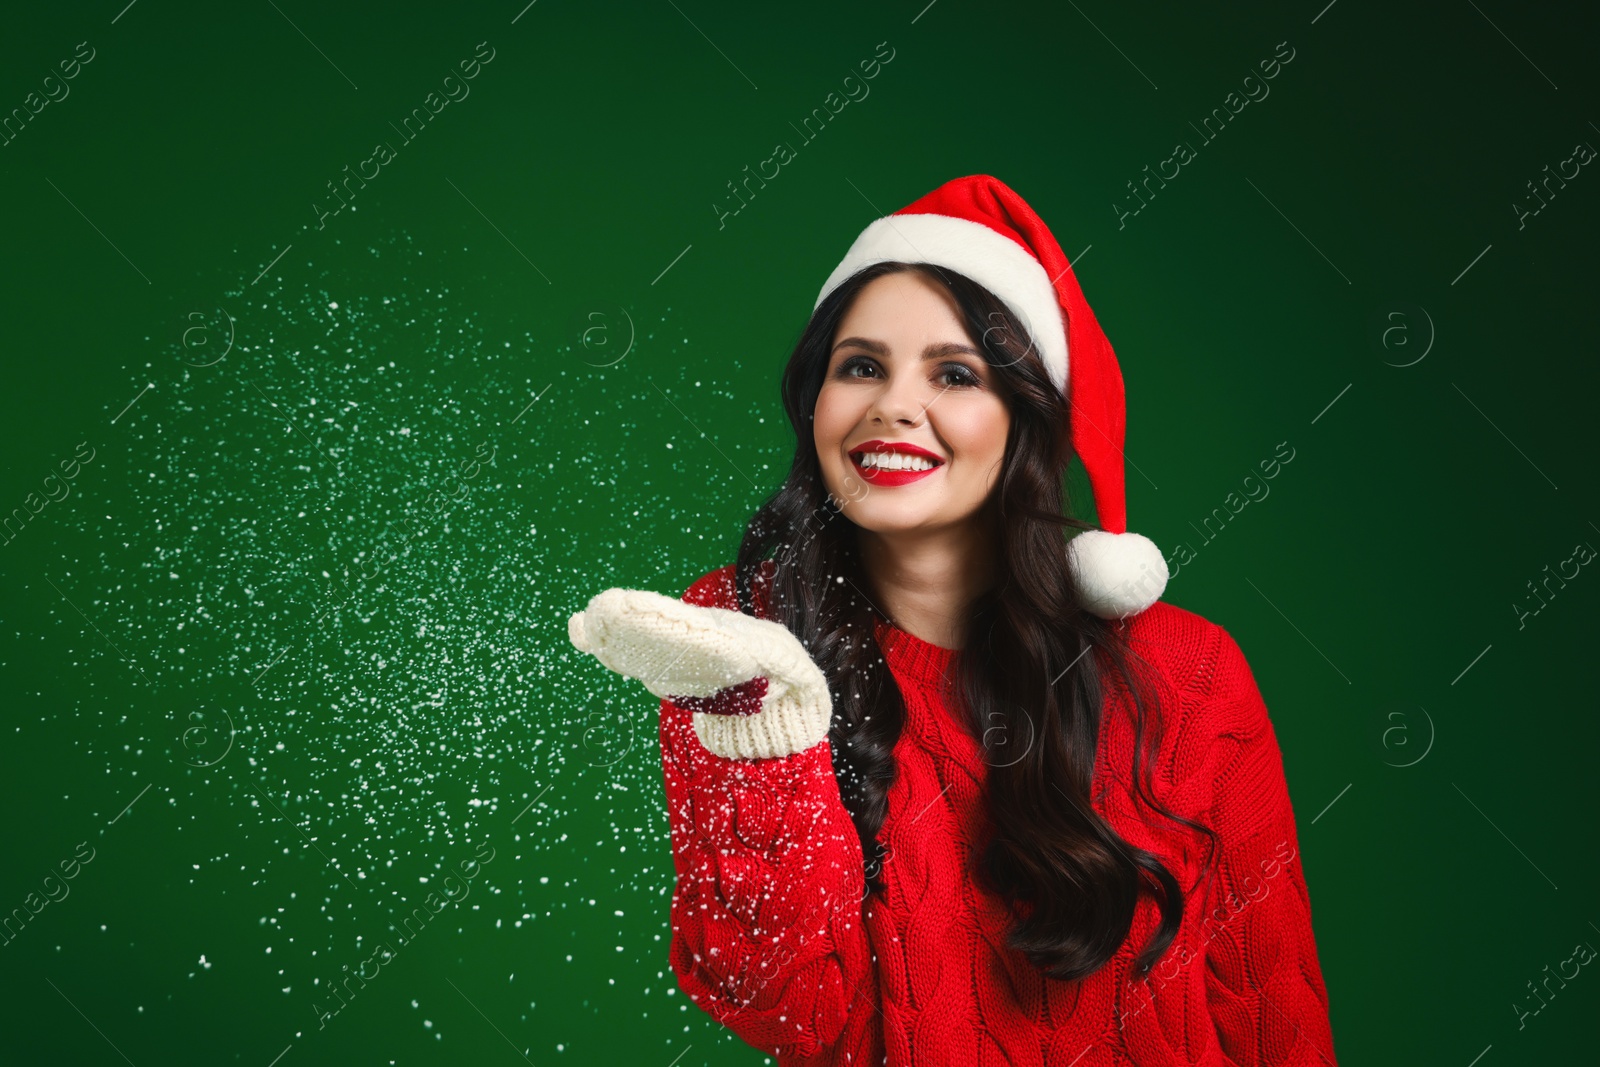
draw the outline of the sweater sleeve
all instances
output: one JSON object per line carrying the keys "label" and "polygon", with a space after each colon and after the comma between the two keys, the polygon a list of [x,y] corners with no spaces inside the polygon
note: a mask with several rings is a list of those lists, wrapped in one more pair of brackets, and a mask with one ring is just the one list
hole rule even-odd
{"label": "sweater sleeve", "polygon": [[[667,698],[661,702],[660,728],[666,798],[677,881],[671,907],[670,963],[681,988],[696,1004],[752,1046],[775,1055],[806,1057],[828,1052],[854,1015],[858,1030],[862,1011],[872,1015],[876,999],[874,965],[861,913],[865,889],[860,841],[837,788],[829,744],[824,741],[791,756],[761,759],[724,758],[707,750],[693,731],[692,712],[746,714],[759,704],[764,678],[702,698]],[[729,566],[700,578],[683,596],[686,602],[737,610]]]}
{"label": "sweater sleeve", "polygon": [[1215,770],[1213,801],[1207,822],[1218,835],[1218,863],[1209,882],[1203,921],[1206,994],[1219,1042],[1230,1063],[1243,1067],[1335,1067],[1327,996],[1313,937],[1310,902],[1279,745],[1254,676],[1234,638],[1222,629],[1211,690],[1200,709],[1206,724],[1198,733],[1212,740],[1205,762]]}

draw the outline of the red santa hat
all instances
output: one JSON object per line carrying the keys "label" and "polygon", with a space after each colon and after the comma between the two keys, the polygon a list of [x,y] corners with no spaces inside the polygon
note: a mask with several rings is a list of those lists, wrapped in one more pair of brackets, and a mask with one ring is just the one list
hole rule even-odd
{"label": "red santa hat", "polygon": [[1084,607],[1104,618],[1124,618],[1142,611],[1159,598],[1170,576],[1164,558],[1152,541],[1126,529],[1124,457],[1125,412],[1123,380],[1113,350],[1084,297],[1066,256],[1044,222],[1020,196],[993,176],[975,175],[954,179],[890,215],[875,220],[864,229],[822,287],[816,304],[861,268],[884,261],[934,264],[959,272],[995,293],[1028,331],[1053,381],[1068,399],[1071,445],[1087,471],[1101,529],[1078,532],[1067,544],[1068,556]]}

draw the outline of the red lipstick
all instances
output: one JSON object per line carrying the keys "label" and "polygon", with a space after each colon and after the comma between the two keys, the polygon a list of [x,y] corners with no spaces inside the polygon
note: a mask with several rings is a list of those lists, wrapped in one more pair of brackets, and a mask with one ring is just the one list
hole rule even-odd
{"label": "red lipstick", "polygon": [[[939,469],[946,462],[934,453],[918,446],[902,442],[887,442],[875,439],[861,443],[848,451],[851,461],[861,478],[870,485],[888,487],[904,485],[921,480]],[[862,466],[861,459],[867,453],[895,453],[923,457],[935,465],[924,470],[886,470]]]}

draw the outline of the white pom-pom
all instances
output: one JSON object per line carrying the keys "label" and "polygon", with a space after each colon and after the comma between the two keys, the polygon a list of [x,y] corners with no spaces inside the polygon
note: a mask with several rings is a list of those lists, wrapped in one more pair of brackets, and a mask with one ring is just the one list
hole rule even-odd
{"label": "white pom-pom", "polygon": [[1088,530],[1079,533],[1067,543],[1067,552],[1079,595],[1086,609],[1103,618],[1124,618],[1139,613],[1159,599],[1169,578],[1169,571],[1160,550],[1148,538],[1133,532],[1113,533],[1102,530]]}

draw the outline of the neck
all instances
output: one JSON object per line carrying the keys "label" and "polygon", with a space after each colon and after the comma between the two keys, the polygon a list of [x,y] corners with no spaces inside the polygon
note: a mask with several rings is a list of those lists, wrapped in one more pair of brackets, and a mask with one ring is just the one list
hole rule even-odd
{"label": "neck", "polygon": [[938,530],[883,533],[858,528],[858,541],[862,564],[873,589],[866,591],[874,598],[874,605],[895,627],[940,647],[956,649],[964,643],[965,616],[973,600],[992,586],[996,578],[995,556],[997,539],[992,528],[977,518],[963,526]]}

